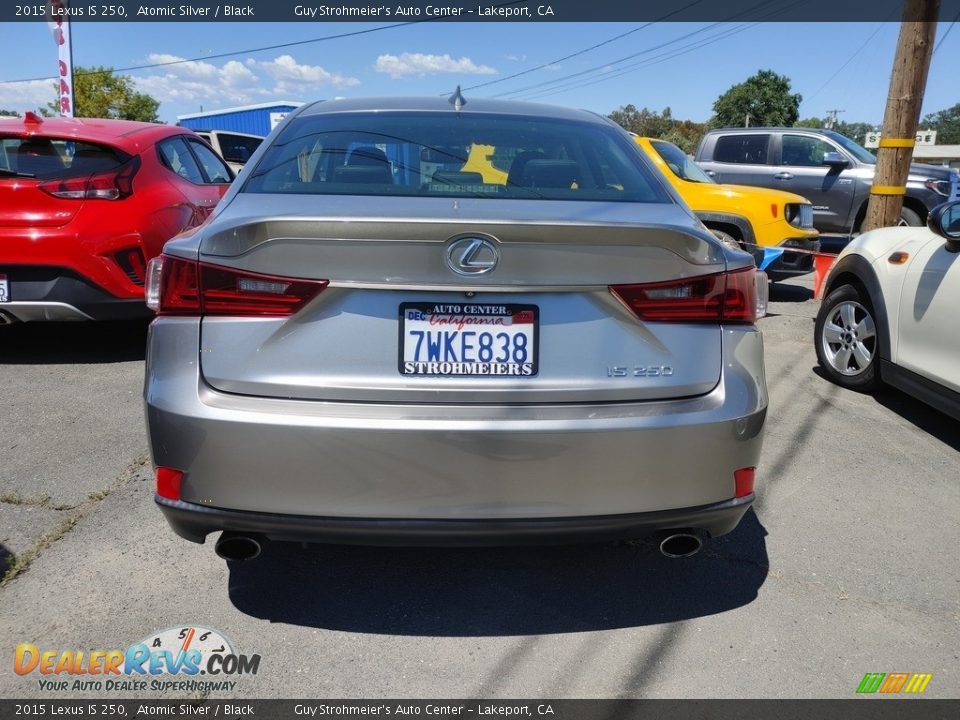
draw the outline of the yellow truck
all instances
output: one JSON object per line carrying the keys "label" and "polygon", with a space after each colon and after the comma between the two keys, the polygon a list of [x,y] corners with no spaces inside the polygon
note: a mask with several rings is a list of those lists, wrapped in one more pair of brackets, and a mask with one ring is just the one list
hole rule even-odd
{"label": "yellow truck", "polygon": [[[634,136],[637,144],[704,224],[722,240],[742,247],[756,257],[759,265],[763,256],[763,248],[772,247],[794,248],[811,251],[819,251],[819,232],[813,228],[813,212],[811,203],[800,195],[777,190],[717,183],[677,146],[660,139]],[[813,270],[813,255],[786,251],[765,270],[773,281],[804,274]]]}

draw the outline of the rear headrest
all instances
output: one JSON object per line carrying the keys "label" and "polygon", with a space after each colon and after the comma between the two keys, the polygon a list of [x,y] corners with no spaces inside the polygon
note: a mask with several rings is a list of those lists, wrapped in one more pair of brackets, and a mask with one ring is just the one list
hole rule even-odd
{"label": "rear headrest", "polygon": [[385,165],[347,165],[334,168],[333,177],[333,182],[342,183],[369,184],[393,184],[393,177],[389,167]]}
{"label": "rear headrest", "polygon": [[65,168],[63,160],[48,139],[47,141],[23,141],[16,150],[17,162],[17,170],[22,173],[40,176],[61,171]]}
{"label": "rear headrest", "polygon": [[464,171],[435,171],[432,177],[432,183],[455,185],[477,185],[483,183],[483,178],[480,172]]}
{"label": "rear headrest", "polygon": [[517,154],[510,166],[507,181],[508,186],[523,185],[523,176],[527,163],[533,160],[543,159],[547,158],[542,151],[525,151]]}
{"label": "rear headrest", "polygon": [[523,187],[569,189],[574,182],[578,180],[580,173],[579,163],[567,160],[532,159],[526,163],[520,183]]}
{"label": "rear headrest", "polygon": [[365,166],[388,165],[389,162],[384,151],[373,146],[362,146],[353,149],[347,159],[347,166]]}

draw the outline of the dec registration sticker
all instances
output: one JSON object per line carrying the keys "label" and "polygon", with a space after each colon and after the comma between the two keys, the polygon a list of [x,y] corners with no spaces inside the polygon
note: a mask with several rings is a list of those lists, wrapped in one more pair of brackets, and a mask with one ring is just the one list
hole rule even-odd
{"label": "dec registration sticker", "polygon": [[402,375],[428,376],[533,376],[537,374],[538,307],[530,305],[482,303],[402,303],[400,307],[400,335],[399,370]]}

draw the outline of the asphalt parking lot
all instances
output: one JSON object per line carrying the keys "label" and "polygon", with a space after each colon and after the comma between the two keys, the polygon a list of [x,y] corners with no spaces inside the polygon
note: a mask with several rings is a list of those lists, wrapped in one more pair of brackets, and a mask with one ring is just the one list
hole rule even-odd
{"label": "asphalt parking lot", "polygon": [[[228,565],[214,555],[212,541],[201,547],[174,537],[154,507],[141,404],[144,324],[0,327],[0,548],[17,572],[0,589],[1,697],[46,697],[35,676],[21,677],[12,671],[13,644],[27,642],[58,650],[122,649],[162,628],[192,624],[221,630],[241,652],[261,654],[260,673],[213,697],[852,697],[865,672],[932,672],[926,697],[960,697],[960,424],[893,390],[872,398],[835,388],[814,370],[812,277],[773,287],[770,317],[763,320],[771,401],[756,504],[738,529],[688,560],[666,560],[649,543],[526,549],[396,549],[275,545],[255,561]],[[75,692],[52,697],[102,697],[102,693]]]}

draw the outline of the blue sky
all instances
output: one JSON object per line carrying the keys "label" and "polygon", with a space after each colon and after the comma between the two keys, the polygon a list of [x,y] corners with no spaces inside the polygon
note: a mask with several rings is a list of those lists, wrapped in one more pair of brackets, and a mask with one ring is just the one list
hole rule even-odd
{"label": "blue sky", "polygon": [[[792,79],[794,92],[802,93],[801,117],[822,116],[830,109],[839,108],[841,120],[881,123],[899,23],[859,23],[764,23],[756,24],[658,23],[596,49],[525,75],[464,93],[489,96],[509,93],[506,97],[580,107],[605,113],[627,103],[659,110],[669,105],[675,117],[704,121],[711,115],[714,99],[731,85],[767,67]],[[547,63],[636,28],[641,23],[430,23],[399,27],[350,38],[130,73],[141,88],[161,100],[160,119],[173,123],[178,114],[273,100],[307,100],[345,96],[432,94],[488,82]],[[189,58],[302,40],[383,24],[302,22],[289,24],[216,23],[74,23],[74,63],[121,67],[180,58]],[[0,65],[0,81],[51,75],[56,65],[55,47],[45,24],[0,25],[0,42],[6,61]],[[933,58],[923,110],[924,114],[959,103],[960,30],[950,33]],[[0,108],[23,110],[47,101],[51,92],[44,81],[0,84]],[[948,31],[949,23],[940,23],[938,40]],[[615,63],[623,57],[647,50],[630,61]],[[650,48],[677,40],[656,51]]]}

